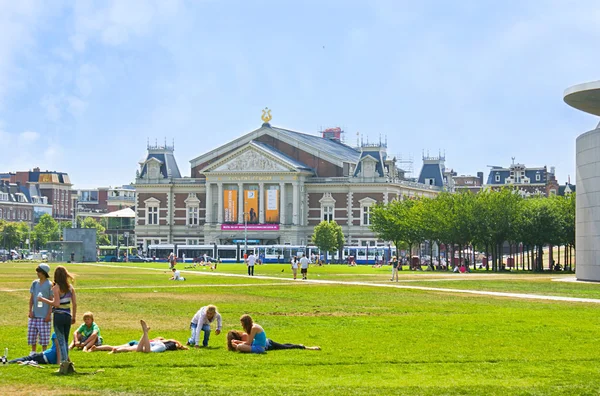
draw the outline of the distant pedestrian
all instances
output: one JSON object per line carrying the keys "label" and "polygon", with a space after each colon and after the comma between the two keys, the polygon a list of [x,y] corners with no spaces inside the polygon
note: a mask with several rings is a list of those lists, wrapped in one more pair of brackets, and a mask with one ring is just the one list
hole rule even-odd
{"label": "distant pedestrian", "polygon": [[305,254],[303,254],[301,259],[300,260],[301,271],[302,277],[303,280],[307,280],[307,270],[308,272],[309,261]]}
{"label": "distant pedestrian", "polygon": [[293,274],[293,279],[296,280],[297,278],[298,260],[299,259],[295,256],[293,256],[291,262],[291,266]]}
{"label": "distant pedestrian", "polygon": [[246,264],[248,268],[248,274],[249,276],[253,276],[254,274],[254,268],[256,261],[256,257],[252,251],[248,256],[246,260]]}
{"label": "distant pedestrian", "polygon": [[398,275],[399,267],[401,267],[401,264],[399,260],[394,256],[391,261],[392,267],[392,275],[390,280],[393,281],[395,275],[396,281],[397,283],[398,281]]}

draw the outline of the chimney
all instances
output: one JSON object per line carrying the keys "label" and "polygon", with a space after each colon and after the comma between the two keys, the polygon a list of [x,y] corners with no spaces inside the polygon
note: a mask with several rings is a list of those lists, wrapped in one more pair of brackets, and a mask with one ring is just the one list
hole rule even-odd
{"label": "chimney", "polygon": [[35,167],[34,169],[33,167],[33,172],[40,172],[40,168],[39,167]]}
{"label": "chimney", "polygon": [[322,131],[322,137],[325,139],[333,140],[339,142],[341,142],[341,133],[344,133],[343,132],[340,127],[336,127],[332,128],[328,128]]}

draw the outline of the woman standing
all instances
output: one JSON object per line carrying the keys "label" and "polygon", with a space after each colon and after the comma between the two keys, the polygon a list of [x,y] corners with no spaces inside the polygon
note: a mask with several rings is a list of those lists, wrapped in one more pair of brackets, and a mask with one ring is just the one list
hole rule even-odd
{"label": "woman standing", "polygon": [[266,334],[261,326],[253,322],[252,318],[249,315],[245,314],[239,319],[244,330],[248,335],[247,340],[244,341],[240,340],[232,340],[232,343],[235,347],[237,351],[245,353],[265,353],[267,345],[267,341]]}
{"label": "woman standing", "polygon": [[41,301],[53,307],[53,315],[54,329],[57,339],[60,352],[61,366],[61,370],[64,362],[69,362],[68,349],[69,342],[68,341],[71,325],[75,323],[77,307],[75,290],[71,284],[74,279],[73,275],[68,272],[66,268],[62,266],[58,266],[55,270],[54,275],[53,298],[52,300],[42,297],[38,297],[38,301]]}

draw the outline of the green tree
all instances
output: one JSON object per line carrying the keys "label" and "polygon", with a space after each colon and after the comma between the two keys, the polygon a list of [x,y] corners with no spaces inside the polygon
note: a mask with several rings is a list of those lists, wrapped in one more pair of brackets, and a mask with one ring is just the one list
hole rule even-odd
{"label": "green tree", "polygon": [[38,248],[45,248],[47,242],[52,241],[59,241],[59,225],[55,219],[49,214],[43,214],[40,218],[39,222],[34,228],[35,240]]}
{"label": "green tree", "polygon": [[91,217],[85,217],[81,222],[81,228],[96,228],[97,245],[106,245],[110,244],[108,236],[105,233],[106,228],[101,221],[98,221]]}
{"label": "green tree", "polygon": [[322,251],[334,253],[343,247],[345,241],[342,229],[335,221],[327,222],[329,221],[323,221],[315,227],[312,237],[312,243]]}
{"label": "green tree", "polygon": [[4,224],[2,231],[2,239],[4,246],[8,249],[13,249],[19,246],[20,238],[18,226],[18,223],[14,222],[9,222]]}

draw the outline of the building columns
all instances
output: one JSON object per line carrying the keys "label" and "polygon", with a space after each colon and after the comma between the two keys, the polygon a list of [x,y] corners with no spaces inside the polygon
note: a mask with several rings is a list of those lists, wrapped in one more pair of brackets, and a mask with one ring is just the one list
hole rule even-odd
{"label": "building columns", "polygon": [[222,181],[217,183],[218,189],[218,211],[217,222],[221,224],[223,223],[223,199],[224,201],[223,192],[223,185]]}
{"label": "building columns", "polygon": [[279,217],[280,215],[279,223],[281,224],[285,224],[285,211],[286,207],[285,196],[285,183],[281,182],[279,184],[280,188],[279,192],[280,196],[280,204]]}
{"label": "building columns", "polygon": [[209,224],[213,222],[212,213],[212,196],[211,183],[207,182],[206,181],[206,185],[205,208],[205,222]]}
{"label": "building columns", "polygon": [[244,204],[244,194],[243,183],[238,183],[238,224],[243,224],[244,222],[244,212],[245,211]]}
{"label": "building columns", "polygon": [[299,200],[299,186],[298,182],[294,182],[293,185],[293,205],[292,224],[294,225],[298,225],[299,223]]}
{"label": "building columns", "polygon": [[265,208],[264,201],[264,184],[263,182],[259,182],[259,221],[260,225],[265,223],[265,219],[264,206]]}

